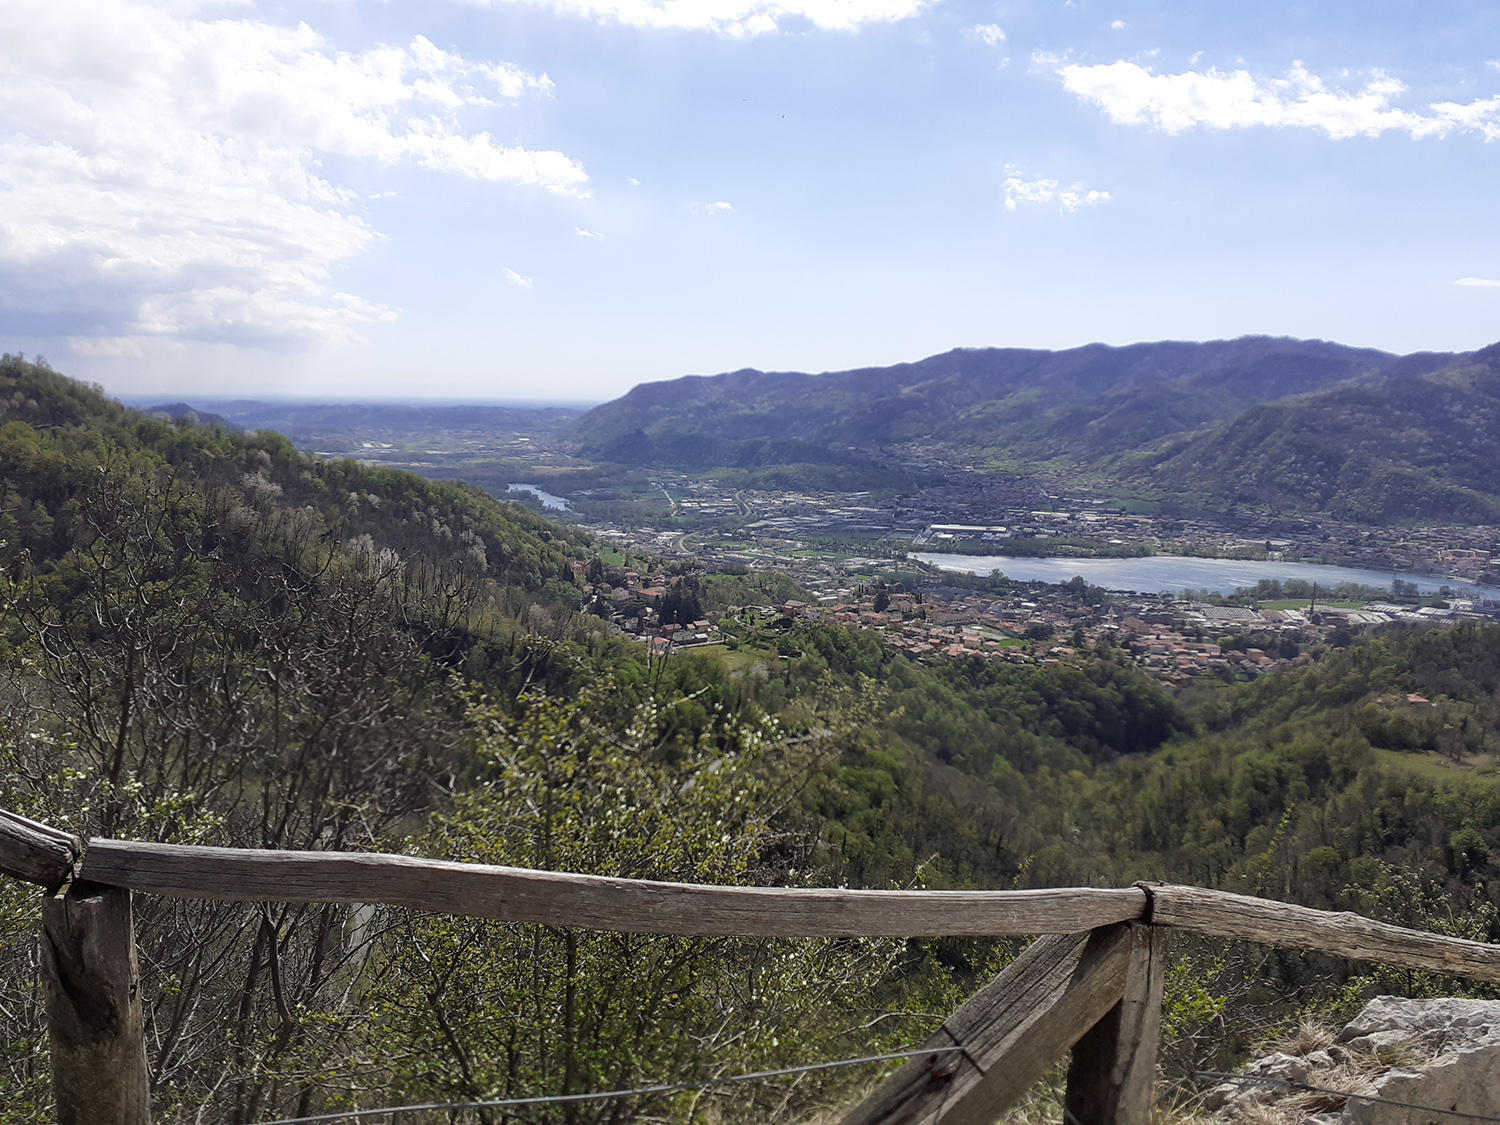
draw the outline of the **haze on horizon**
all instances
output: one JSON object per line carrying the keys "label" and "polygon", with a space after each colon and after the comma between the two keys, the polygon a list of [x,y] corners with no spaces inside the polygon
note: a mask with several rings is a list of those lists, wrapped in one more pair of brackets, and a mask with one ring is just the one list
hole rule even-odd
{"label": "haze on horizon", "polygon": [[119,395],[602,401],[642,381],[747,367],[818,371],[913,360],[958,346],[1051,347],[1266,334],[1322,338],[1397,352],[1468,350],[1500,339],[1500,9],[1476,3],[1376,4],[1355,11],[1275,2],[1235,13],[1181,2],[1107,3],[1089,0],[439,0],[435,4],[239,0],[10,0],[0,11],[0,348],[36,354]]}

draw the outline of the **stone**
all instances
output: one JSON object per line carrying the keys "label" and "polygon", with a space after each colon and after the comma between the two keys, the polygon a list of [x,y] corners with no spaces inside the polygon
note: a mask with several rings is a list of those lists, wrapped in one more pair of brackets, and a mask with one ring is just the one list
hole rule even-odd
{"label": "stone", "polygon": [[[1203,1108],[1229,1120],[1265,1111],[1255,1107],[1267,1107],[1287,1121],[1307,1125],[1465,1125],[1455,1113],[1500,1120],[1500,1001],[1447,998],[1418,1000],[1383,995],[1373,1000],[1339,1033],[1337,1044],[1299,1056],[1279,1051],[1247,1064],[1243,1076],[1345,1090],[1353,1088],[1399,1106],[1351,1095],[1340,1113],[1326,1111],[1330,1099],[1305,1098],[1305,1092],[1270,1083],[1226,1082],[1209,1090]],[[1323,1112],[1309,1112],[1309,1099]]]}
{"label": "stone", "polygon": [[1283,1052],[1276,1052],[1271,1055],[1257,1060],[1244,1068],[1247,1075],[1278,1079],[1288,1082],[1298,1083],[1305,1082],[1311,1069],[1306,1059]]}
{"label": "stone", "polygon": [[[1500,1041],[1483,1046],[1467,1048],[1443,1055],[1426,1064],[1390,1071],[1376,1081],[1373,1092],[1375,1096],[1422,1109],[1351,1099],[1343,1114],[1343,1125],[1454,1125],[1463,1121],[1448,1114],[1461,1113],[1491,1118],[1500,1117]],[[1433,1109],[1450,1113],[1433,1113]]]}
{"label": "stone", "polygon": [[1338,1035],[1339,1042],[1356,1049],[1388,1044],[1400,1040],[1420,1039],[1423,1043],[1440,1045],[1448,1043],[1474,1045],[1492,1038],[1500,1040],[1500,1002],[1462,998],[1442,998],[1415,1000],[1389,996],[1381,996],[1372,1000]]}
{"label": "stone", "polygon": [[1448,998],[1416,1000],[1385,996],[1372,1000],[1338,1037],[1349,1049],[1377,1052],[1403,1045],[1429,1058],[1381,1074],[1374,1082],[1372,1095],[1405,1105],[1393,1105],[1361,1099],[1350,1099],[1343,1112],[1343,1125],[1455,1125],[1454,1112],[1500,1118],[1500,1001]]}
{"label": "stone", "polygon": [[1240,1086],[1234,1083],[1224,1083],[1209,1090],[1204,1096],[1202,1104],[1205,1109],[1211,1112],[1217,1111],[1225,1107],[1239,1090]]}

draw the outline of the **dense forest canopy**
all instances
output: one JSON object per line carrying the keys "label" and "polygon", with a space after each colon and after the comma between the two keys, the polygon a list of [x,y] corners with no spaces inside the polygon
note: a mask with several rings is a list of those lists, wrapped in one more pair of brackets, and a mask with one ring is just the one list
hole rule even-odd
{"label": "dense forest canopy", "polygon": [[[581,610],[581,588],[601,552],[588,536],[468,487],[301,453],[280,435],[148,418],[44,367],[6,357],[0,382],[0,806],[89,835],[262,847],[376,850],[622,876],[760,885],[960,888],[1115,885],[1156,877],[1282,898],[1487,940],[1500,939],[1500,792],[1483,766],[1500,748],[1500,626],[1386,630],[1256,682],[1166,689],[1107,645],[1052,664],[911,661],[859,627],[804,621],[746,638],[733,654],[657,656]],[[732,941],[612,935],[336,906],[217,904],[137,897],[138,923],[157,1119],[244,1123],[348,1107],[572,1092],[694,1078],[904,1047],[917,1040],[1018,948],[1013,941]],[[1416,994],[1464,987],[1448,980],[1203,941],[1182,943],[1171,978],[1168,1058],[1180,1067],[1231,1060],[1254,1037],[1311,1009],[1340,1010],[1378,988]],[[42,1122],[50,1113],[32,888],[0,883],[0,1121]],[[517,1111],[509,1121],[795,1121],[848,1101],[875,1070],[739,1088]],[[782,576],[682,573],[680,613],[794,594]]]}

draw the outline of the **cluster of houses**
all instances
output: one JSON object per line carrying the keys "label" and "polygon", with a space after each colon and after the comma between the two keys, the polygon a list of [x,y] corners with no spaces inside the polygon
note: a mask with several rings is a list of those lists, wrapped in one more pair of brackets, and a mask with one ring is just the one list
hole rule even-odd
{"label": "cluster of houses", "polygon": [[1214,604],[1162,596],[1108,596],[1065,587],[1027,586],[998,598],[994,593],[940,585],[911,590],[878,581],[813,596],[816,600],[732,607],[725,613],[699,609],[690,620],[681,612],[686,599],[675,593],[683,577],[600,565],[577,563],[589,609],[661,654],[724,641],[747,629],[786,628],[801,620],[833,623],[875,631],[889,648],[920,661],[978,658],[1019,663],[1052,663],[1104,648],[1124,653],[1145,672],[1168,684],[1181,685],[1206,674],[1221,678],[1254,677],[1309,661],[1309,645],[1346,642],[1354,631],[1397,621],[1441,626],[1500,617],[1500,605],[1463,600],[1425,606],[1379,601],[1355,607],[1317,605],[1283,608]]}
{"label": "cluster of houses", "polygon": [[678,648],[716,643],[722,640],[717,623],[721,616],[715,612],[707,612],[691,620],[663,621],[661,611],[670,594],[683,580],[680,576],[646,573],[631,569],[598,567],[591,579],[588,563],[576,562],[573,569],[582,581],[586,608],[610,622],[624,634],[650,644],[655,652],[664,653]]}
{"label": "cluster of houses", "polygon": [[1102,648],[1124,651],[1142,670],[1166,683],[1182,685],[1205,673],[1222,678],[1257,676],[1309,662],[1308,645],[1332,641],[1364,627],[1402,621],[1442,626],[1500,616],[1500,606],[1460,600],[1443,607],[1374,602],[1358,608],[1263,609],[1160,598],[1116,598],[1091,604],[1065,588],[1032,588],[998,600],[991,594],[938,588],[810,605],[792,601],[776,609],[784,617],[826,620],[878,630],[889,648],[923,661],[976,657],[1019,663],[1052,663]]}

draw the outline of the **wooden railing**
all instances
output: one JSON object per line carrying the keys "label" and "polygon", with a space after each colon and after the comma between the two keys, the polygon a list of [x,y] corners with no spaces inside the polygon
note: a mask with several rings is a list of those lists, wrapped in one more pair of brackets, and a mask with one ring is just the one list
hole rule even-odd
{"label": "wooden railing", "polygon": [[1148,1125],[1151,1107],[1167,937],[1174,929],[1500,981],[1500,946],[1409,930],[1370,919],[1200,888],[1150,882],[1123,889],[1076,888],[1015,891],[866,891],[707,886],[607,878],[377,854],[227,849],[96,839],[87,842],[0,809],[0,873],[43,886],[43,958],[54,1084],[60,1125],[149,1125],[149,1089],[131,911],[131,892],[228,901],[382,904],[511,921],[643,933],[709,936],[884,937],[1044,935],[944,1023],[923,1047],[943,1050],[910,1059],[843,1120],[848,1125],[989,1125],[1071,1048],[1064,1106],[1078,1125]]}

